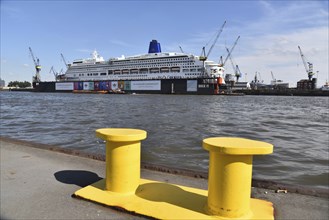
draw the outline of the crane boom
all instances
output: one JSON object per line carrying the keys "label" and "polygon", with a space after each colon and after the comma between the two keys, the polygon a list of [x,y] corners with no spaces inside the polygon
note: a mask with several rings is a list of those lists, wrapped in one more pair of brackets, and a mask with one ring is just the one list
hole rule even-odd
{"label": "crane boom", "polygon": [[224,21],[224,22],[217,34],[214,41],[209,50],[207,54],[207,56],[205,52],[205,47],[207,46],[209,42],[208,41],[207,45],[202,48],[202,50],[201,54],[199,58],[200,61],[206,61],[211,52],[217,41],[220,35],[223,30],[224,27],[226,23],[226,21]]}
{"label": "crane boom", "polygon": [[242,74],[240,70],[238,65],[236,65],[236,73],[237,83],[239,79],[242,75]]}
{"label": "crane boom", "polygon": [[[48,74],[53,73],[54,77],[55,77],[55,81],[57,81],[59,73],[52,67],[54,66],[52,66],[49,72],[50,73]],[[62,70],[61,69],[61,71],[62,71]]]}
{"label": "crane boom", "polygon": [[38,63],[37,60],[40,61],[38,59],[36,60],[35,58],[32,50],[30,46],[29,49],[29,50],[32,57],[33,61],[35,65],[35,66],[39,65],[39,61]]}
{"label": "crane boom", "polygon": [[64,63],[67,68],[68,66],[68,64],[65,59],[63,54],[61,52],[61,56]]}
{"label": "crane boom", "polygon": [[271,70],[271,74],[273,81],[277,81],[276,80],[272,71]]}
{"label": "crane boom", "polygon": [[[229,57],[232,67],[234,71],[235,73],[236,71],[236,66],[235,66],[232,58],[231,55]],[[227,52],[230,53],[228,48],[226,47]]]}
{"label": "crane boom", "polygon": [[229,53],[229,57],[231,62],[232,67],[234,71],[235,77],[237,78],[237,82],[241,76],[241,72],[237,64],[234,64],[232,56],[228,48],[226,47],[227,52]]}
{"label": "crane boom", "polygon": [[222,66],[224,66],[226,62],[231,55],[231,54],[235,47],[240,37],[239,35],[231,48],[228,52],[228,54],[224,61],[224,62],[221,63]]}
{"label": "crane boom", "polygon": [[52,66],[49,72],[49,74],[54,72],[53,66]]}
{"label": "crane boom", "polygon": [[298,46],[301,57],[305,68],[306,72],[308,75],[309,80],[311,80],[314,74],[313,71],[313,64],[310,62],[306,61],[305,55],[303,53],[300,47],[301,46]]}
{"label": "crane boom", "polygon": [[306,71],[307,74],[308,72],[308,67],[306,62],[305,57],[300,47],[301,46],[298,46],[301,57]]}
{"label": "crane boom", "polygon": [[39,82],[41,81],[40,76],[41,67],[39,63],[39,59],[34,57],[33,51],[32,50],[30,46],[29,49],[29,50],[32,57],[33,61],[35,65],[36,73],[34,77],[33,75],[32,82]]}
{"label": "crane boom", "polygon": [[181,52],[184,53],[184,52],[181,46],[179,46]]}
{"label": "crane boom", "polygon": [[224,22],[216,36],[216,37],[207,54],[207,56],[208,58],[210,54],[218,39],[223,30],[224,27],[226,23],[226,21],[224,21]]}

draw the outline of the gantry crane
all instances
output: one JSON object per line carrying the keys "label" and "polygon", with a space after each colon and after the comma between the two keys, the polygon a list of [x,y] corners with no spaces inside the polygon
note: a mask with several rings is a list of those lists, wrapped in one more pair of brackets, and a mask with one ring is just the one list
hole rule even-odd
{"label": "gantry crane", "polygon": [[202,50],[200,57],[199,55],[199,60],[204,62],[205,61],[206,61],[210,54],[218,39],[220,35],[223,30],[224,27],[226,23],[226,21],[225,21],[218,32],[215,38],[213,43],[210,48],[207,54],[206,55],[205,49],[209,42],[206,44],[207,45],[203,47]]}
{"label": "gantry crane", "polygon": [[309,80],[312,80],[313,74],[314,76],[313,69],[313,65],[312,63],[307,61],[304,54],[303,54],[301,49],[300,46],[298,46],[301,57],[305,68],[306,72],[308,75]]}
{"label": "gantry crane", "polygon": [[33,51],[32,50],[30,46],[29,49],[29,50],[33,60],[35,66],[36,72],[35,76],[33,76],[32,81],[33,82],[40,82],[41,80],[40,75],[41,67],[39,63],[39,59],[34,57]]}

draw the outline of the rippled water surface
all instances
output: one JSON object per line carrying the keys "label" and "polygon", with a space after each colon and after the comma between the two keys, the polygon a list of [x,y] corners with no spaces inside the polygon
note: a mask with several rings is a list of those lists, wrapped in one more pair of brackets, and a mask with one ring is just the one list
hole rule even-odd
{"label": "rippled water surface", "polygon": [[92,94],[49,93],[13,92],[0,92],[1,104],[1,136],[9,137],[41,143],[58,145],[64,148],[71,148],[94,153],[105,154],[105,146],[103,141],[95,137],[95,129],[109,127],[124,127],[144,129],[149,133],[146,140],[142,142],[142,161],[174,167],[196,170],[207,171],[208,167],[208,152],[202,149],[202,140],[207,137],[224,136],[233,136],[242,137],[269,142],[275,146],[273,155],[255,156],[254,161],[253,176],[260,179],[264,179],[299,185],[305,185],[321,188],[328,188],[328,180],[329,170],[328,166],[329,126],[329,97],[286,97],[264,96],[213,96],[191,95],[124,95]]}

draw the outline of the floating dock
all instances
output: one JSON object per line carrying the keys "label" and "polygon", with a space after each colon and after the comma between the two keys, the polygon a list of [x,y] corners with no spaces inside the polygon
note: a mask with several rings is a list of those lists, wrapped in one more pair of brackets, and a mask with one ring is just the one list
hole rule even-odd
{"label": "floating dock", "polygon": [[40,92],[70,92],[86,94],[89,93],[95,93],[102,94],[106,93],[115,94],[179,94],[202,95],[261,95],[284,96],[329,96],[329,90],[313,89],[306,90],[306,89],[287,88],[273,89],[247,89],[229,90],[226,85],[218,86],[213,79],[163,79],[159,80],[151,80],[129,81],[110,81],[88,82],[38,82],[33,85],[34,89],[30,89],[27,91]]}

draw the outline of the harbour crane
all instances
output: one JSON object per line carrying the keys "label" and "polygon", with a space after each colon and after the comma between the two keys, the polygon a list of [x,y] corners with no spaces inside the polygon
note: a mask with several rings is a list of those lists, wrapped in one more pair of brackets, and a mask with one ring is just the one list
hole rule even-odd
{"label": "harbour crane", "polygon": [[[263,80],[262,80],[260,72],[258,72],[260,82],[263,82]],[[256,73],[257,75],[257,72]]]}
{"label": "harbour crane", "polygon": [[272,80],[275,81],[276,81],[276,80],[272,71],[271,72]]}
{"label": "harbour crane", "polygon": [[207,54],[206,55],[205,49],[209,42],[206,44],[207,45],[203,47],[202,50],[200,57],[199,55],[199,60],[204,62],[205,61],[206,61],[214,47],[220,35],[223,30],[224,27],[226,23],[226,20],[221,27],[219,31],[218,31],[213,43],[210,48]]}
{"label": "harbour crane", "polygon": [[63,69],[60,70],[60,72],[58,72],[52,67],[54,66],[52,66],[49,72],[50,75],[52,72],[55,78],[55,81],[59,81],[57,80],[61,78],[61,77],[64,73],[63,74]]}
{"label": "harbour crane", "polygon": [[221,60],[220,62],[220,66],[224,66],[228,59],[231,55],[231,54],[233,51],[237,43],[240,38],[240,36],[238,36],[236,40],[232,46],[230,50],[228,50],[228,54],[223,62]]}
{"label": "harbour crane", "polygon": [[[251,83],[251,87],[254,89],[256,89],[260,88],[264,86],[262,82],[260,73],[256,71],[255,74],[254,79]],[[259,75],[259,80],[258,78]]]}
{"label": "harbour crane", "polygon": [[29,49],[29,50],[33,60],[35,66],[36,72],[35,76],[33,76],[32,81],[33,82],[40,82],[41,80],[40,75],[41,67],[39,63],[39,59],[34,57],[33,51],[32,50],[30,46]]}
{"label": "harbour crane", "polygon": [[223,57],[221,56],[220,55],[219,64],[222,64],[223,62]]}
{"label": "harbour crane", "polygon": [[237,64],[234,64],[233,60],[232,55],[227,47],[226,48],[226,49],[229,54],[229,58],[231,62],[232,67],[234,71],[234,74],[237,80],[237,83],[238,81],[241,76],[241,72]]}
{"label": "harbour crane", "polygon": [[240,70],[238,65],[236,65],[236,73],[237,83],[239,79],[242,75],[242,74]]}
{"label": "harbour crane", "polygon": [[63,54],[61,52],[61,57],[66,67],[68,68],[68,64],[65,59]]}
{"label": "harbour crane", "polygon": [[306,72],[308,75],[309,80],[312,80],[312,78],[314,74],[313,69],[313,65],[312,63],[307,61],[304,54],[303,53],[300,47],[301,46],[298,46],[301,57],[305,68]]}
{"label": "harbour crane", "polygon": [[59,72],[55,71],[56,70],[52,67],[54,66],[52,66],[49,72],[49,74],[53,73],[54,76],[56,81],[57,81],[58,73]]}
{"label": "harbour crane", "polygon": [[181,46],[179,46],[181,52],[184,53],[184,52]]}
{"label": "harbour crane", "polygon": [[273,72],[271,70],[272,82],[271,80],[271,85],[276,86],[278,81],[280,80],[277,80],[274,76]]}

